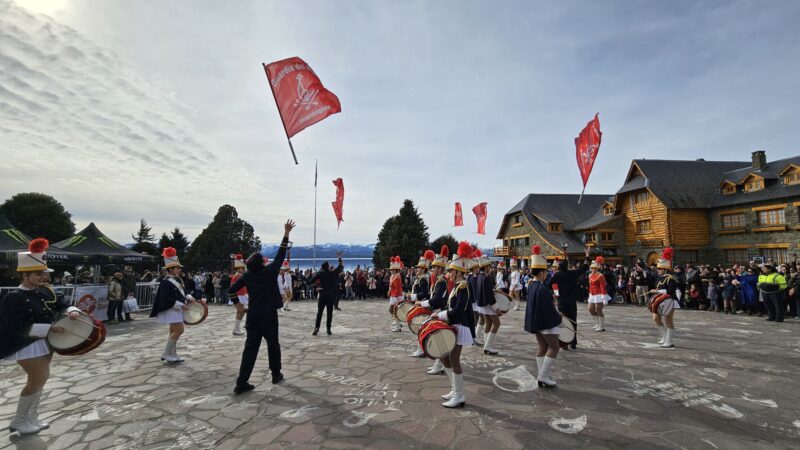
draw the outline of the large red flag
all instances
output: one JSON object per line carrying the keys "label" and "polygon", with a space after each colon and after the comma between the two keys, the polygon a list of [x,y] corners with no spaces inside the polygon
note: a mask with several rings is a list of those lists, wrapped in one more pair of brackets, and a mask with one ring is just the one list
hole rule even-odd
{"label": "large red flag", "polygon": [[333,207],[337,220],[337,230],[340,224],[343,220],[343,207],[344,197],[345,191],[342,178],[338,178],[332,182],[336,188],[336,201],[332,202]]}
{"label": "large red flag", "polygon": [[454,226],[463,226],[463,220],[462,207],[460,202],[456,202],[455,205]]}
{"label": "large red flag", "polygon": [[333,114],[341,112],[341,105],[336,95],[326,89],[312,69],[300,57],[294,57],[263,65],[279,111],[288,138],[292,137],[307,127],[320,121]]}
{"label": "large red flag", "polygon": [[476,216],[478,228],[477,233],[485,235],[485,227],[487,216],[487,202],[483,202],[473,207],[473,211]]}
{"label": "large red flag", "polygon": [[586,126],[575,139],[576,153],[577,162],[582,179],[584,190],[587,183],[600,147],[602,135],[598,114],[594,117]]}

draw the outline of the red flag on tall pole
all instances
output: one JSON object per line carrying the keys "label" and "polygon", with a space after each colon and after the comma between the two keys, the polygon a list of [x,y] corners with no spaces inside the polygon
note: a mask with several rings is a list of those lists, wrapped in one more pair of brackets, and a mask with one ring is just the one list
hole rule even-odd
{"label": "red flag on tall pole", "polygon": [[333,114],[341,112],[341,107],[338,97],[324,87],[316,74],[300,57],[293,57],[287,59],[263,65],[270,87],[277,105],[296,165],[297,161],[290,139],[304,129],[324,119]]}
{"label": "red flag on tall pole", "polygon": [[477,233],[480,234],[485,235],[485,227],[487,216],[487,202],[483,202],[473,207],[473,211],[476,217],[478,226]]}
{"label": "red flag on tall pole", "polygon": [[583,189],[578,201],[579,204],[581,199],[590,175],[600,147],[602,135],[598,114],[589,122],[575,139],[576,155],[578,166],[583,183]]}
{"label": "red flag on tall pole", "polygon": [[337,220],[337,230],[343,219],[343,207],[344,197],[345,191],[342,178],[338,178],[332,182],[336,188],[336,201],[332,202],[333,207]]}
{"label": "red flag on tall pole", "polygon": [[454,225],[454,226],[458,227],[459,226],[463,226],[463,220],[462,207],[460,202],[456,202],[455,204]]}

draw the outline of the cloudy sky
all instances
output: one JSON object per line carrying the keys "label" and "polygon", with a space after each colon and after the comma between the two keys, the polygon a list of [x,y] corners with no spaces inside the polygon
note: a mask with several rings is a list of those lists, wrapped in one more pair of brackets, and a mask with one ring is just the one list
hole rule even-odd
{"label": "cloudy sky", "polygon": [[[293,240],[300,245],[312,242],[314,159],[319,159],[319,242],[373,243],[384,220],[397,212],[404,198],[413,198],[434,237],[451,231],[458,237],[491,246],[504,213],[528,192],[579,193],[581,188],[572,139],[597,111],[605,137],[586,193],[611,194],[620,186],[632,158],[749,160],[751,150],[765,149],[769,160],[800,154],[794,139],[800,118],[798,78],[800,71],[800,1],[701,1],[505,2],[487,1],[170,1],[0,0],[0,201],[18,192],[37,191],[54,195],[72,213],[79,229],[92,221],[113,238],[126,243],[143,216],[159,234],[178,225],[194,238],[223,203],[233,204],[266,243],[278,240],[281,222],[292,216],[299,224]],[[341,101],[343,112],[303,131],[293,139],[301,165],[294,166],[261,64],[292,56],[304,58]],[[346,183],[345,221],[338,232],[330,203],[335,198],[331,180],[341,176]],[[477,236],[470,207],[484,200],[489,204],[488,236]],[[464,204],[467,228],[451,228],[454,201]]]}

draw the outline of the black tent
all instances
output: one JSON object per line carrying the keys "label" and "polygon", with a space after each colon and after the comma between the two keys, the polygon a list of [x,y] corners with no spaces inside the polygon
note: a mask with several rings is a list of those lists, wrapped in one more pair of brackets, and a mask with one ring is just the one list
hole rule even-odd
{"label": "black tent", "polygon": [[[7,268],[16,266],[17,254],[19,252],[27,251],[31,238],[12,225],[4,215],[0,214],[0,268]],[[83,255],[59,248],[53,244],[48,251],[48,265],[58,266],[61,265],[77,265],[90,263],[92,259]]]}
{"label": "black tent", "polygon": [[133,251],[115,242],[106,236],[98,229],[94,223],[90,223],[88,226],[75,235],[69,238],[54,244],[56,247],[80,254],[98,261],[101,264],[129,264],[152,263],[156,257],[149,255]]}

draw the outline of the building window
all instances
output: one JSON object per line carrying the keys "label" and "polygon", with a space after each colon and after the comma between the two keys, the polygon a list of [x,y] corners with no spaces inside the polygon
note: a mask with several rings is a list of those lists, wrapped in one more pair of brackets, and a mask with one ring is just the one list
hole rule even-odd
{"label": "building window", "polygon": [[782,207],[781,209],[775,209],[762,211],[758,211],[758,224],[761,226],[780,225],[785,224],[785,211]]}
{"label": "building window", "polygon": [[514,223],[520,223],[522,222],[522,218],[521,215],[519,215],[514,217]]}
{"label": "building window", "polygon": [[772,259],[774,263],[779,264],[784,264],[789,262],[788,253],[788,248],[783,248],[781,249],[761,249],[761,255],[765,261]]}
{"label": "building window", "polygon": [[745,184],[745,190],[746,192],[750,192],[757,191],[763,189],[764,185],[763,179],[755,179],[746,183]]}
{"label": "building window", "polygon": [[793,173],[787,174],[784,178],[784,184],[789,185],[797,184],[800,183],[800,172],[796,172],[798,173]]}
{"label": "building window", "polygon": [[548,231],[551,232],[561,232],[562,230],[562,224],[560,223],[549,223],[548,226]]}
{"label": "building window", "polygon": [[602,242],[606,242],[613,241],[614,239],[614,233],[612,232],[604,232],[601,234],[601,238]]}
{"label": "building window", "polygon": [[729,249],[725,251],[725,259],[726,263],[747,263],[749,259],[748,254],[746,249]]}
{"label": "building window", "polygon": [[649,198],[649,192],[645,191],[641,192],[640,192],[635,195],[635,204],[642,204],[648,202]]}
{"label": "building window", "polygon": [[604,216],[610,216],[614,214],[614,210],[613,206],[606,206],[603,208],[604,212]]}
{"label": "building window", "polygon": [[724,214],[721,216],[723,229],[738,228],[743,228],[745,225],[745,217],[744,213],[738,213],[736,214]]}
{"label": "building window", "polygon": [[636,222],[636,232],[637,234],[641,234],[650,233],[651,231],[651,221],[649,220],[642,220]]}
{"label": "building window", "polygon": [[525,237],[524,240],[524,245],[525,247],[529,247],[530,245],[530,237]]}
{"label": "building window", "polygon": [[737,192],[736,185],[732,184],[727,184],[722,188],[722,193],[725,195],[729,195],[734,194]]}
{"label": "building window", "polygon": [[698,250],[683,250],[678,252],[678,260],[682,263],[698,263],[699,259]]}

